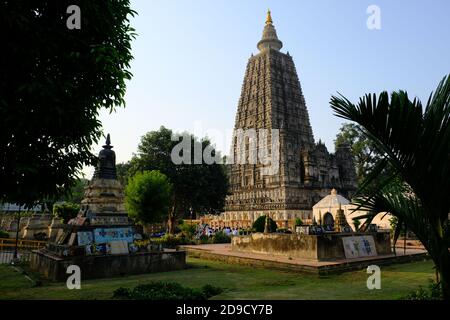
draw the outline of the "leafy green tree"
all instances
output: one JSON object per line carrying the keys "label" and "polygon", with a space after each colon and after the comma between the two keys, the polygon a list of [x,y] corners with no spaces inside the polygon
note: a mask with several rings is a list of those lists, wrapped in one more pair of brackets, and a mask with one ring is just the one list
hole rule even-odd
{"label": "leafy green tree", "polygon": [[[219,213],[223,209],[225,197],[228,190],[228,181],[224,165],[219,163],[207,164],[203,161],[201,164],[187,163],[175,164],[172,160],[171,155],[173,149],[180,141],[172,141],[173,131],[162,126],[158,131],[152,131],[143,136],[141,142],[138,147],[137,155],[132,158],[129,174],[146,170],[158,170],[166,175],[169,179],[173,186],[173,190],[168,219],[169,232],[173,233],[176,220],[179,216],[194,218],[193,213]],[[200,140],[192,135],[186,134],[191,141],[191,150],[188,150],[188,154],[194,155],[194,143],[201,144],[202,152],[207,148],[212,148],[211,154],[215,156],[215,151],[208,139],[204,139]]]}
{"label": "leafy green tree", "polygon": [[217,231],[213,236],[212,241],[214,244],[227,243],[231,243],[231,236],[226,234],[224,231]]}
{"label": "leafy green tree", "polygon": [[353,123],[344,123],[336,137],[335,144],[335,148],[345,143],[350,145],[355,160],[356,172],[359,185],[363,182],[364,178],[381,158],[375,147],[373,142],[365,135],[361,126]]}
{"label": "leafy green tree", "polygon": [[84,194],[85,188],[88,184],[89,180],[82,178],[76,180],[72,186],[66,190],[64,190],[62,194],[58,197],[53,197],[45,199],[37,202],[40,206],[41,204],[42,212],[44,212],[47,210],[52,210],[56,204],[67,203],[79,205],[84,198]]}
{"label": "leafy green tree", "polygon": [[84,194],[85,188],[88,184],[89,180],[82,178],[77,180],[76,180],[75,184],[70,188],[70,191],[65,194],[61,197],[60,201],[71,202],[71,203],[80,204],[81,202],[84,198]]}
{"label": "leafy green tree", "polygon": [[303,220],[302,222],[301,218],[297,217],[295,220],[295,226],[302,226],[303,224]]}
{"label": "leafy green tree", "polygon": [[[258,217],[254,222],[252,226],[253,229],[257,232],[264,232],[265,228],[266,219],[266,215],[265,215]],[[276,223],[273,219],[269,217],[268,219],[269,223],[269,232],[275,232],[277,229],[278,228]]]}
{"label": "leafy green tree", "polygon": [[124,188],[128,184],[128,180],[130,177],[129,172],[130,174],[131,163],[129,160],[128,162],[120,163],[119,162],[116,166],[117,177],[120,182]]}
{"label": "leafy green tree", "polygon": [[[405,91],[393,92],[390,97],[386,91],[379,95],[369,94],[362,97],[356,105],[343,96],[331,98],[331,105],[337,116],[357,123],[364,128],[364,133],[374,144],[377,150],[383,157],[371,172],[364,182],[359,193],[366,195],[353,201],[361,208],[367,211],[370,218],[381,212],[388,212],[398,219],[395,239],[398,238],[399,229],[404,224],[415,234],[425,247],[432,258],[440,275],[440,280],[445,299],[450,299],[450,224],[449,220],[450,202],[450,77],[445,77],[438,86],[435,92],[431,94],[425,106],[418,99],[410,100]],[[388,176],[381,181],[376,177],[389,166]],[[364,224],[371,222],[369,218]]]}
{"label": "leafy green tree", "polygon": [[125,203],[129,216],[142,223],[149,223],[160,222],[167,217],[171,197],[172,187],[167,177],[157,170],[151,171],[138,172],[130,179],[125,191]]}
{"label": "leafy green tree", "polygon": [[56,216],[60,218],[62,218],[64,223],[68,223],[71,219],[76,217],[78,214],[80,210],[80,206],[77,204],[66,202],[62,203],[58,203],[53,206],[53,212],[54,216]]}
{"label": "leafy green tree", "polygon": [[[113,112],[117,106],[124,105],[125,81],[131,78],[129,70],[132,57],[130,43],[135,35],[128,19],[136,13],[130,7],[130,0],[62,0],[54,1],[34,0],[0,1],[0,28],[3,32],[0,65],[0,201],[16,203],[30,207],[37,201],[58,196],[74,184],[84,165],[94,165],[96,158],[91,152],[92,145],[98,142],[102,134],[98,113],[102,108]],[[74,12],[66,13],[70,5],[77,5],[81,10],[81,29],[70,29],[67,25],[68,20],[72,21]]]}

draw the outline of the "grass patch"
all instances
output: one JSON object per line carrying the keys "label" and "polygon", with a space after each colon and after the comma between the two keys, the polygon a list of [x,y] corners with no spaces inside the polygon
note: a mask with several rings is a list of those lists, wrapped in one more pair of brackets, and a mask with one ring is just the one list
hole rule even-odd
{"label": "grass patch", "polygon": [[82,281],[81,290],[67,290],[65,283],[50,283],[44,282],[41,287],[35,287],[25,276],[6,265],[0,265],[0,299],[111,299],[114,291],[121,287],[131,289],[139,285],[147,284],[153,281],[176,282],[184,286],[200,289],[203,285],[210,285],[226,289],[212,299],[360,299],[398,299],[405,296],[413,290],[417,290],[419,286],[426,286],[429,280],[434,278],[433,262],[427,261],[381,267],[381,290],[367,290],[366,283],[368,275],[364,270],[323,277],[312,275],[227,264],[220,262],[210,261],[193,258],[188,258],[189,268],[185,270],[114,278]]}

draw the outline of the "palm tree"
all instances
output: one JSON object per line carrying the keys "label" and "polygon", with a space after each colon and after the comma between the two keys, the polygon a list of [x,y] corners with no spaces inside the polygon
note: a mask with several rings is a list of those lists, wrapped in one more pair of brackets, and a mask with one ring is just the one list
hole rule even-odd
{"label": "palm tree", "polygon": [[[449,220],[450,204],[450,74],[440,82],[435,92],[431,94],[424,108],[417,98],[411,101],[405,91],[393,92],[390,97],[386,91],[379,95],[369,94],[362,97],[356,105],[341,95],[331,97],[331,106],[337,116],[357,123],[364,128],[364,132],[383,156],[371,173],[366,178],[359,191],[360,197],[353,201],[370,215],[381,212],[389,212],[399,220],[398,226],[404,225],[416,235],[423,244],[433,260],[440,275],[440,282],[445,299],[450,299],[449,283],[450,279],[450,224]],[[380,173],[383,173],[383,179],[379,179]]]}

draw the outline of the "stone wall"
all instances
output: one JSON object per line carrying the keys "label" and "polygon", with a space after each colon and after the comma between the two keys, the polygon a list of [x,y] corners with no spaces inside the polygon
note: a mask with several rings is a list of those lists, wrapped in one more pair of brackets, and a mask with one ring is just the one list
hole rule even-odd
{"label": "stone wall", "polygon": [[317,236],[307,236],[299,234],[282,234],[272,233],[268,234],[258,233],[254,233],[247,236],[237,236],[232,238],[232,250],[236,251],[257,253],[272,254],[311,259],[318,259],[317,250]]}
{"label": "stone wall", "polygon": [[[361,234],[334,234],[316,235],[294,234],[284,234],[272,233],[270,234],[256,233],[246,236],[236,236],[232,238],[232,250],[242,252],[260,253],[265,254],[285,256],[293,258],[297,258],[317,260],[322,260],[345,259],[345,254],[342,239],[344,237],[363,235],[368,235],[367,233]],[[391,254],[390,237],[389,233],[380,232],[371,234],[374,238],[378,255]]]}
{"label": "stone wall", "polygon": [[224,212],[219,215],[213,215],[211,214],[200,217],[200,222],[209,225],[214,228],[222,228],[224,227],[251,228],[255,220],[264,215],[269,215],[277,224],[278,228],[289,228],[294,231],[296,218],[300,218],[305,223],[312,222],[312,210],[279,210],[277,211],[230,211]]}
{"label": "stone wall", "polygon": [[84,256],[65,258],[61,258],[44,249],[36,251],[31,260],[31,269],[40,273],[46,278],[55,281],[65,281],[69,275],[65,273],[69,265],[78,265],[81,270],[81,276],[82,280],[88,279],[103,278],[118,276],[159,272],[178,270],[186,268],[186,251],[150,252],[122,255]]}
{"label": "stone wall", "polygon": [[189,256],[194,258],[217,261],[228,264],[236,264],[254,268],[257,267],[267,269],[272,269],[293,272],[309,273],[321,275],[326,275],[365,269],[370,265],[374,265],[383,266],[400,263],[408,263],[416,261],[423,261],[431,258],[427,253],[419,253],[395,256],[393,255],[385,256],[368,260],[364,259],[356,259],[348,260],[342,263],[325,263],[321,265],[317,264],[298,263],[294,263],[258,258],[225,254],[220,254],[207,250],[196,249],[194,245],[186,248]]}

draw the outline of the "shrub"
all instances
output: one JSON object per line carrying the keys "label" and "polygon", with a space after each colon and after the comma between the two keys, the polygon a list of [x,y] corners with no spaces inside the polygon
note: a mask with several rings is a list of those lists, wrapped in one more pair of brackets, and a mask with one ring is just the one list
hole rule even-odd
{"label": "shrub", "polygon": [[203,244],[208,244],[209,242],[209,237],[206,235],[201,235],[199,239],[200,243]]}
{"label": "shrub", "polygon": [[180,245],[182,245],[189,244],[189,240],[185,237],[181,236],[176,236],[171,234],[167,234],[157,239],[152,239],[151,242],[157,244],[161,244],[164,246],[162,247],[171,248],[175,248]]}
{"label": "shrub", "polygon": [[63,219],[63,223],[68,223],[69,220],[76,217],[78,214],[80,210],[80,206],[76,204],[68,202],[64,202],[64,203],[55,204],[53,207],[53,214],[58,217]]}
{"label": "shrub", "polygon": [[215,296],[223,292],[223,289],[219,287],[215,287],[211,285],[207,284],[202,287],[202,291],[204,295],[207,299],[213,296]]}
{"label": "shrub", "polygon": [[5,231],[1,230],[0,231],[0,238],[9,238],[9,233]]}
{"label": "shrub", "polygon": [[181,223],[183,224],[179,224],[179,226],[178,226],[182,233],[188,238],[192,238],[194,235],[196,231],[196,225],[192,224],[191,224]]}
{"label": "shrub", "polygon": [[231,243],[231,237],[224,232],[223,231],[219,231],[214,234],[212,242],[217,244],[220,243]]}
{"label": "shrub", "polygon": [[[255,221],[253,224],[253,230],[254,228],[256,232],[264,232],[265,226],[265,224],[266,216],[264,215],[255,220]],[[277,229],[277,225],[275,221],[269,217],[269,232],[275,232]]]}
{"label": "shrub", "polygon": [[302,222],[301,218],[297,217],[295,220],[295,226],[302,226],[303,224],[303,220]]}
{"label": "shrub", "polygon": [[404,300],[442,300],[443,298],[443,293],[440,284],[430,280],[430,282],[428,286],[428,290],[426,290],[422,287],[420,287],[416,290],[403,297]]}
{"label": "shrub", "polygon": [[160,282],[158,281],[136,286],[134,289],[129,289],[121,287],[115,290],[113,294],[113,298],[120,299],[147,300],[205,300],[215,295],[220,294],[223,290],[220,288],[209,285],[205,285],[200,289],[195,289],[187,287],[184,287],[178,283],[174,282]]}
{"label": "shrub", "polygon": [[131,296],[131,290],[126,288],[120,287],[114,291],[113,294],[113,298],[125,299],[129,299]]}

